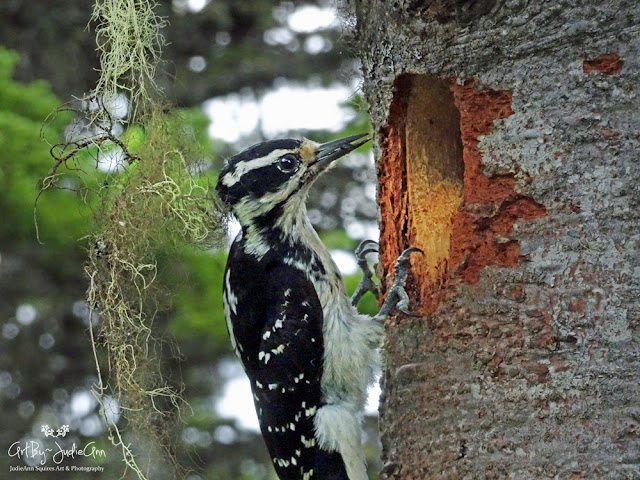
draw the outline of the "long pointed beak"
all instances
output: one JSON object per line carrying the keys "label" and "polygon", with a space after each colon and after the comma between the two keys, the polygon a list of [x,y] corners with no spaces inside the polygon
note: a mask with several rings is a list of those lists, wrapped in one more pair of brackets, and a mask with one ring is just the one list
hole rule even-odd
{"label": "long pointed beak", "polygon": [[360,134],[336,140],[319,145],[316,152],[316,161],[315,163],[321,170],[335,160],[347,154],[370,140],[372,138],[367,134]]}

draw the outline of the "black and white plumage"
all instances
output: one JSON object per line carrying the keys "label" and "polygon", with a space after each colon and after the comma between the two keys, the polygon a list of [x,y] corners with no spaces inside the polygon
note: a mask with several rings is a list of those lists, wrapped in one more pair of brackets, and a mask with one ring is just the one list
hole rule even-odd
{"label": "black and white plumage", "polygon": [[359,314],[348,297],[339,270],[307,218],[305,199],[313,181],[330,166],[333,161],[368,141],[363,134],[324,144],[290,139],[270,141],[253,146],[230,159],[220,175],[216,189],[221,199],[229,205],[242,227],[232,245],[225,273],[223,298],[227,324],[233,348],[249,377],[262,433],[280,480],[367,480],[365,460],[362,450],[360,424],[368,386],[372,380],[383,332],[383,319],[396,302],[407,298],[401,284],[393,300],[390,295],[376,318]]}

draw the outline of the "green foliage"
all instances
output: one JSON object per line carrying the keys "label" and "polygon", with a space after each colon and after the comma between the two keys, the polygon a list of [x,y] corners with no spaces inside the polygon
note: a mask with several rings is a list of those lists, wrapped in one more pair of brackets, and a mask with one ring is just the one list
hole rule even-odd
{"label": "green foliage", "polygon": [[128,151],[132,154],[137,154],[144,145],[145,137],[145,133],[143,128],[139,125],[130,125],[125,131],[122,135],[120,139],[123,143]]}
{"label": "green foliage", "polygon": [[226,253],[220,252],[214,254],[202,250],[190,248],[183,248],[178,250],[178,254],[168,261],[171,271],[162,273],[162,281],[170,285],[173,297],[173,312],[169,326],[169,332],[177,338],[202,337],[221,346],[228,344],[228,339],[221,297],[223,276],[226,260]]}
{"label": "green foliage", "polygon": [[345,231],[336,229],[337,230],[323,231],[319,235],[324,245],[330,250],[339,249],[348,250],[352,251],[356,249],[357,243],[347,235]]}
{"label": "green foliage", "polygon": [[[367,314],[373,316],[377,314],[379,310],[378,304],[373,294],[369,292],[363,296],[357,306],[360,313]],[[362,278],[362,274],[360,272],[355,274],[346,276],[344,278],[345,285],[347,289],[348,294],[352,295],[355,291],[359,283]]]}
{"label": "green foliage", "polygon": [[211,140],[208,134],[208,129],[210,122],[209,118],[205,114],[200,108],[185,108],[183,109],[178,109],[174,111],[174,118],[179,118],[182,125],[188,127],[190,136],[197,141],[197,144],[201,147],[203,152],[210,152]]}
{"label": "green foliage", "polygon": [[52,94],[49,87],[45,81],[35,81],[27,85],[13,81],[12,77],[18,62],[18,54],[0,46],[0,81],[3,87],[0,91],[0,104],[3,110],[12,111],[18,113],[27,119],[37,122],[42,122],[47,115],[61,102]]}
{"label": "green foliage", "polygon": [[[45,82],[37,81],[26,85],[11,80],[18,58],[16,53],[0,47],[0,192],[0,216],[2,223],[0,238],[3,242],[19,242],[35,238],[34,209],[38,181],[47,170],[51,161],[47,145],[40,138],[40,131],[44,120],[60,103]],[[53,246],[75,246],[78,238],[87,233],[85,218],[88,213],[88,207],[79,202],[76,194],[62,190],[48,193],[46,202],[38,213],[38,222],[42,239]],[[57,143],[62,139],[64,127],[70,120],[70,116],[63,114],[54,119],[45,133],[51,143]]]}

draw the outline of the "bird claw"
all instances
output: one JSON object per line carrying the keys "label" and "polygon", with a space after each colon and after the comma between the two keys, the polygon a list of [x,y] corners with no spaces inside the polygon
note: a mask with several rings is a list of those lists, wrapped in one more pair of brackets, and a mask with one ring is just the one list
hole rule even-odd
{"label": "bird claw", "polygon": [[403,251],[396,261],[395,268],[395,279],[379,312],[375,318],[379,320],[384,320],[391,310],[395,307],[404,314],[413,317],[421,316],[409,311],[409,298],[405,289],[405,285],[409,270],[410,264],[409,260],[411,253],[417,252],[425,255],[421,249],[414,247],[410,247]]}
{"label": "bird claw", "polygon": [[363,273],[363,277],[358,286],[351,299],[352,304],[354,307],[366,292],[372,292],[378,299],[380,294],[379,287],[373,280],[373,273],[367,261],[366,257],[368,254],[378,252],[378,243],[372,240],[366,240],[362,241],[355,250],[355,254],[358,266],[359,266]]}
{"label": "bird claw", "polygon": [[[403,299],[396,304],[396,308],[401,312],[407,316],[417,318],[421,316],[420,314],[417,314],[410,311],[408,307],[409,306],[409,302],[408,298],[405,300]],[[406,296],[406,291],[402,287],[402,291]]]}
{"label": "bird claw", "polygon": [[[364,259],[364,256],[369,253],[376,252],[378,251],[378,242],[368,239],[364,239],[358,246],[355,251],[355,255],[359,262]],[[371,245],[371,247],[368,246]]]}

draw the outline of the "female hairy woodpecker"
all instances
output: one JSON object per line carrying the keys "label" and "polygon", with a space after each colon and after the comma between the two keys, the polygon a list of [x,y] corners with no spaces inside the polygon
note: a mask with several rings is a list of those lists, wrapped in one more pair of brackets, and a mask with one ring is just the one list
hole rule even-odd
{"label": "female hairy woodpecker", "polygon": [[376,348],[381,344],[386,316],[394,306],[407,313],[408,299],[403,287],[407,274],[409,253],[419,249],[408,248],[396,263],[396,278],[378,315],[372,318],[358,313],[354,305],[367,290],[376,290],[364,257],[377,249],[375,242],[364,241],[357,251],[359,263],[365,272],[365,279],[352,299],[348,298],[339,270],[308,220],[305,204],[307,194],[315,179],[336,160],[370,140],[365,134],[321,144],[306,140],[282,139],[257,144],[230,158],[220,174],[216,189],[221,200],[228,204],[242,228],[232,244],[224,276],[224,310],[232,345],[249,378],[262,433],[280,480],[367,480],[366,466],[361,444],[360,424],[368,386],[372,379],[377,360]]}

